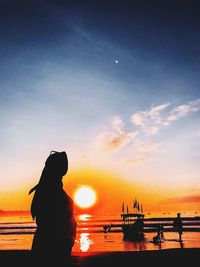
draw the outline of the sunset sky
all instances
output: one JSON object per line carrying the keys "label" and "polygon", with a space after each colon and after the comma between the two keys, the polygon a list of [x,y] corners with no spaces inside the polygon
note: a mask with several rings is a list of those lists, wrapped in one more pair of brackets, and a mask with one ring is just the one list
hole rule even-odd
{"label": "sunset sky", "polygon": [[28,196],[28,190],[37,183],[46,159],[51,150],[66,151],[69,158],[69,171],[64,180],[65,189],[72,197],[77,188],[82,185],[90,185],[97,192],[96,212],[120,211],[122,201],[126,201],[129,205],[136,196],[148,211],[155,210],[200,210],[200,50],[200,22],[199,9],[194,1],[121,1],[82,1],[46,0],[42,1],[0,0],[0,30],[1,34],[0,49],[0,119],[1,123],[0,138],[0,210],[28,210],[32,196]]}

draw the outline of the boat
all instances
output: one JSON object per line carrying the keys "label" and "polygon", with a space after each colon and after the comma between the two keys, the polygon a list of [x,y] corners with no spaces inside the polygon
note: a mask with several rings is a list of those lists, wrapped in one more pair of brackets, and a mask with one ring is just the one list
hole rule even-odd
{"label": "boat", "polygon": [[124,236],[124,240],[140,241],[144,240],[144,224],[143,220],[145,215],[143,213],[143,208],[135,198],[135,200],[133,205],[134,211],[133,213],[129,213],[128,205],[125,214],[124,207],[124,201],[122,204],[122,212],[121,216],[122,220],[122,224],[121,225],[117,224],[118,225],[113,224],[105,225],[103,227],[104,232],[106,233],[111,231],[111,228],[117,227],[121,227]]}
{"label": "boat", "polygon": [[125,239],[127,240],[140,241],[144,240],[144,223],[143,221],[144,217],[142,205],[140,206],[138,201],[135,198],[134,205],[134,213],[129,213],[128,206],[127,207],[127,211],[128,212],[124,213],[124,203],[122,203],[122,212],[121,217],[123,222],[122,225],[122,231]]}
{"label": "boat", "polygon": [[124,239],[131,240],[139,241],[140,240],[144,240],[144,221],[143,223],[144,214],[138,213],[128,213],[126,214],[121,214],[122,220],[123,220],[122,229],[124,235]]}

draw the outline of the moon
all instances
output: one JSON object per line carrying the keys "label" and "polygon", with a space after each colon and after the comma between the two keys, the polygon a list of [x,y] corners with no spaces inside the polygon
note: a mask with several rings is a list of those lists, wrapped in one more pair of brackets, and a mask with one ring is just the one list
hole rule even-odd
{"label": "moon", "polygon": [[74,195],[74,200],[77,205],[81,208],[88,208],[94,205],[96,201],[96,193],[91,187],[87,186],[80,186],[76,191]]}
{"label": "moon", "polygon": [[117,59],[116,58],[115,63],[118,64],[119,60]]}

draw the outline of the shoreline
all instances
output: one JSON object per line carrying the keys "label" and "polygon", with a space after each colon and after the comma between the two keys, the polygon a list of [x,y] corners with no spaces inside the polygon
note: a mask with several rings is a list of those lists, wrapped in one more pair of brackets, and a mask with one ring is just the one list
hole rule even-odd
{"label": "shoreline", "polygon": [[[160,266],[163,262],[165,266],[168,264],[173,266],[176,263],[186,264],[187,266],[193,262],[198,262],[200,253],[200,248],[188,248],[190,249],[182,248],[177,248],[175,249],[151,250],[142,251],[112,252],[95,252],[78,255],[76,254],[72,254],[71,261],[71,266],[73,267],[78,266],[82,267],[117,266],[122,266],[128,263],[132,265],[132,263],[138,263],[142,266]],[[0,260],[7,266],[31,266],[32,261],[31,258],[31,250],[0,250]],[[56,266],[67,266],[66,262],[65,264],[59,264]],[[52,262],[49,262],[46,266],[51,265]]]}

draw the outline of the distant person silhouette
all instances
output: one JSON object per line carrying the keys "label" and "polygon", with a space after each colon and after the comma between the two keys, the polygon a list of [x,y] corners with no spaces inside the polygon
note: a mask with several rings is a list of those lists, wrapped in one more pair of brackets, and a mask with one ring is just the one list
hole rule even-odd
{"label": "distant person silhouette", "polygon": [[182,242],[182,236],[183,226],[182,221],[180,217],[180,213],[177,213],[177,217],[175,218],[173,222],[173,226],[175,229],[179,234],[179,241]]}
{"label": "distant person silhouette", "polygon": [[162,241],[160,236],[160,232],[158,231],[156,236],[153,237],[153,243],[156,244],[160,244]]}
{"label": "distant person silhouette", "polygon": [[31,212],[33,219],[36,219],[37,228],[33,239],[32,248],[33,255],[37,259],[44,259],[50,261],[55,260],[57,262],[69,259],[70,262],[71,251],[75,241],[76,231],[76,223],[73,212],[73,202],[63,189],[62,177],[68,172],[68,163],[67,154],[64,152],[58,152],[52,151],[47,159],[38,184],[30,190],[29,194],[35,191],[31,206]]}
{"label": "distant person silhouette", "polygon": [[161,240],[164,240],[164,232],[163,234],[164,229],[163,225],[160,224],[158,228],[158,233],[159,231]]}

